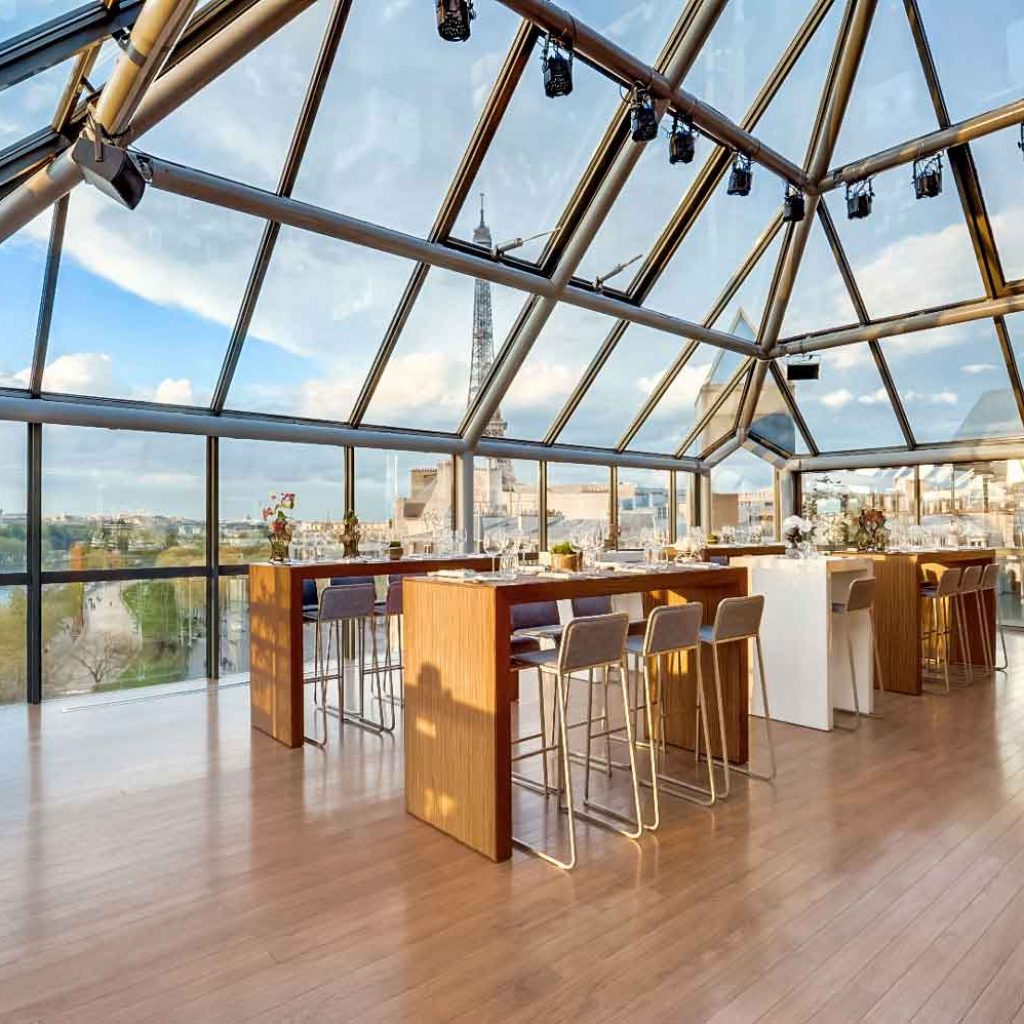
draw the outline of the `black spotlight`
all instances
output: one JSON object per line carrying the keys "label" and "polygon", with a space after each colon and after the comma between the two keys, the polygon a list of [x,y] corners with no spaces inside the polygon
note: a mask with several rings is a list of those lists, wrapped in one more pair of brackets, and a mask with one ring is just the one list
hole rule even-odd
{"label": "black spotlight", "polygon": [[671,165],[681,163],[688,164],[694,159],[695,151],[696,133],[691,122],[675,114],[669,140],[669,161]]}
{"label": "black spotlight", "polygon": [[805,220],[805,198],[803,192],[792,184],[787,184],[783,205],[782,220],[786,223],[795,223]]}
{"label": "black spotlight", "polygon": [[733,195],[746,196],[750,193],[752,185],[752,162],[750,157],[745,154],[737,152],[734,157],[726,194]]}
{"label": "black spotlight", "polygon": [[930,159],[914,161],[913,177],[916,199],[937,197],[942,191],[942,170],[941,155],[936,155]]}
{"label": "black spotlight", "polygon": [[134,158],[124,150],[105,143],[98,144],[93,140],[80,136],[72,148],[72,160],[81,167],[83,178],[106,195],[132,211],[136,208],[144,195],[146,182]]}
{"label": "black spotlight", "polygon": [[471,33],[470,22],[477,16],[473,6],[473,0],[436,0],[437,22],[438,35],[446,41],[459,42],[469,40]]}
{"label": "black spotlight", "polygon": [[848,183],[846,187],[846,193],[847,215],[849,220],[866,218],[872,213],[872,202],[874,194],[871,179],[866,179],[858,182]]}
{"label": "black spotlight", "polygon": [[1020,126],[1020,140],[1017,144],[1017,148],[1021,150],[1022,154],[1024,154],[1024,122]]}
{"label": "black spotlight", "polygon": [[635,91],[630,110],[632,141],[645,143],[654,140],[658,133],[657,115],[652,97],[647,90],[638,88]]}
{"label": "black spotlight", "polygon": [[556,98],[569,95],[573,88],[572,66],[573,58],[571,49],[567,47],[563,50],[549,35],[545,42],[542,58],[543,75],[545,92],[548,98]]}

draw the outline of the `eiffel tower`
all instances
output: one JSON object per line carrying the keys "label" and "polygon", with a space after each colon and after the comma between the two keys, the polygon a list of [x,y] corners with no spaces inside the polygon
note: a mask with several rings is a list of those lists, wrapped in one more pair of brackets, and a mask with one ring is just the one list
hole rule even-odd
{"label": "eiffel tower", "polygon": [[[477,278],[475,282],[471,368],[467,405],[472,406],[487,377],[494,360],[493,317],[491,283]],[[483,192],[481,195],[480,221],[473,233],[473,242],[491,251],[493,244],[491,232],[485,221]],[[484,436],[501,438],[506,436],[508,424],[502,419],[500,408],[495,410],[484,432]],[[499,459],[495,462],[501,469],[503,488],[511,486],[516,479],[509,459]]]}

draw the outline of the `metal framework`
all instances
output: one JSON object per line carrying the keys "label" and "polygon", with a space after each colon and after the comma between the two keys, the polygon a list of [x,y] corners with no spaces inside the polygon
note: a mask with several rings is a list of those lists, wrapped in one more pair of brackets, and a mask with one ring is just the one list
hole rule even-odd
{"label": "metal framework", "polygon": [[[462,514],[473,504],[465,489],[475,457],[538,460],[543,484],[549,463],[569,462],[608,467],[613,484],[618,467],[669,470],[674,494],[677,471],[694,474],[690,493],[696,508],[707,504],[708,472],[738,450],[750,451],[797,480],[799,471],[1024,457],[1024,392],[1006,318],[1024,310],[1024,280],[1007,279],[971,146],[974,141],[1024,121],[1024,96],[953,124],[930,42],[943,26],[930,23],[917,0],[904,0],[903,8],[935,116],[936,130],[837,167],[829,165],[871,31],[877,0],[807,0],[807,15],[737,123],[683,86],[731,0],[678,0],[679,16],[652,65],[548,0],[497,0],[522,18],[428,232],[421,238],[296,200],[292,195],[332,69],[345,48],[350,11],[369,0],[213,0],[196,13],[194,0],[95,0],[0,44],[0,92],[68,60],[70,75],[49,123],[0,152],[0,243],[46,209],[52,209],[31,366],[24,388],[0,388],[0,418],[27,423],[29,555],[25,572],[0,576],[0,582],[29,586],[29,696],[39,698],[42,585],[59,581],[40,567],[43,424],[67,424],[201,435],[207,438],[207,552],[205,568],[173,573],[206,576],[211,676],[215,676],[220,573],[217,533],[219,437],[239,437],[321,444],[344,449],[347,506],[353,499],[358,447],[434,452],[457,460]],[[70,148],[83,132],[102,147],[131,146],[151,187],[259,218],[264,227],[209,406],[199,408],[45,393],[47,350],[68,226],[68,193],[83,180]],[[455,224],[540,44],[547,35],[570,41],[577,61],[627,90],[641,86],[653,95],[658,116],[683,115],[713,145],[628,287],[599,288],[577,276],[581,262],[634,171],[644,148],[630,140],[628,102],[618,101],[558,224],[536,262],[494,254],[453,235]],[[328,422],[233,411],[233,384],[282,225],[411,259],[412,271],[345,420]],[[944,152],[984,288],[976,299],[873,318],[825,195],[839,187]],[[315,3],[333,6],[273,193],[135,150],[142,134]],[[524,304],[457,430],[444,434],[365,423],[368,410],[434,266],[523,292]],[[880,340],[977,320],[990,320],[1021,427],[1009,438],[925,444],[916,436]],[[773,216],[699,323],[652,308],[649,298],[727,174],[735,152],[749,155],[780,191],[787,182],[805,193],[806,217],[793,225]],[[899,447],[840,452],[823,449],[780,365],[786,357],[865,344],[903,438]],[[562,304],[601,313],[615,320],[536,443],[487,436],[485,431],[551,316]],[[680,338],[678,352],[611,449],[563,444],[558,441],[633,323]],[[801,167],[757,136],[758,126],[831,11],[843,13]],[[693,427],[673,452],[637,451],[635,439],[703,347],[739,354],[739,365],[712,402],[695,411]],[[782,337],[784,318],[814,225],[819,224],[857,321],[849,326]],[[753,340],[717,326],[726,309],[781,238],[763,316]],[[785,450],[758,430],[756,413],[766,385],[777,392],[807,455]],[[87,85],[100,46],[109,38],[125,51],[102,91],[90,96]],[[732,429],[708,442],[704,433],[728,401],[739,401]]]}

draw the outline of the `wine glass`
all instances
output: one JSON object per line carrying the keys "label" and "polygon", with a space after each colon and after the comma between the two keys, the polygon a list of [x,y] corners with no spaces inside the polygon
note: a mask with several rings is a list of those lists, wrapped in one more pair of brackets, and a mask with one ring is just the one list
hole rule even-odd
{"label": "wine glass", "polygon": [[484,538],[484,549],[487,554],[491,556],[492,562],[492,572],[496,572],[497,566],[497,556],[502,549],[502,545],[499,536],[499,531],[493,529],[486,532]]}

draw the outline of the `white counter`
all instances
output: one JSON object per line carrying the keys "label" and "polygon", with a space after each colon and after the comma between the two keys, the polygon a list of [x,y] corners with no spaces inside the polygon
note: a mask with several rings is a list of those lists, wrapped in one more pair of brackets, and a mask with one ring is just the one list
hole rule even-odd
{"label": "white counter", "polygon": [[[765,595],[765,608],[761,631],[770,712],[773,719],[824,730],[833,729],[833,708],[853,711],[847,638],[847,630],[853,643],[859,701],[862,714],[873,709],[873,663],[868,612],[837,616],[831,610],[833,601],[844,603],[852,580],[873,576],[873,562],[868,559],[823,557],[807,559],[790,559],[782,555],[733,558],[732,564],[749,568],[749,593]],[[750,706],[752,714],[763,715],[759,687],[752,685]],[[755,659],[751,657],[751,681],[755,681]]]}

